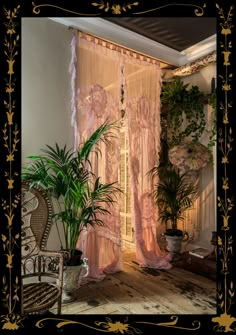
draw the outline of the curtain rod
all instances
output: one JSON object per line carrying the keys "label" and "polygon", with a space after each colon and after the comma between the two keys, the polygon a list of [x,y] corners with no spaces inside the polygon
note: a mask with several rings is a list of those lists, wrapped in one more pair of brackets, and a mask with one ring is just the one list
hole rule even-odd
{"label": "curtain rod", "polygon": [[160,63],[160,65],[170,66],[172,64],[170,64],[152,56],[142,53],[138,51],[122,45],[112,41],[100,37],[96,35],[85,32],[73,27],[69,27],[69,29],[77,31],[80,35],[82,37],[88,36],[93,39],[97,39],[98,42],[103,45],[105,43],[106,48],[107,46],[106,42],[107,43],[109,43],[109,46],[113,46],[116,48],[118,48],[118,51],[124,50],[128,53],[135,54],[139,58],[145,60],[152,60],[152,63]]}

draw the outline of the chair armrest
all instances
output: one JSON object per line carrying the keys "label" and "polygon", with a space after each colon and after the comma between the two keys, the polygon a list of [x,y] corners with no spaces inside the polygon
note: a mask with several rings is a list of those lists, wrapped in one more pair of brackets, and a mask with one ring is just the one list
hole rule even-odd
{"label": "chair armrest", "polygon": [[53,251],[45,250],[40,250],[38,255],[41,256],[57,257],[64,259],[65,255],[64,257],[64,252]]}

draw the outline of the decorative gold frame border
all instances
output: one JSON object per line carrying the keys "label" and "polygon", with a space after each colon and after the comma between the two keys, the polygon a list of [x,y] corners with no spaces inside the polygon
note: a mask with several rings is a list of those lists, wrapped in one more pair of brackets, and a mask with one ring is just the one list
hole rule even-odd
{"label": "decorative gold frame border", "polygon": [[[63,329],[72,330],[85,329],[86,333],[93,334],[100,332],[136,334],[147,333],[156,328],[161,329],[162,333],[173,328],[172,332],[185,333],[190,331],[205,332],[210,330],[216,332],[226,332],[235,331],[236,316],[234,306],[235,297],[233,264],[234,256],[233,217],[235,217],[233,177],[234,168],[232,159],[234,150],[233,103],[232,93],[234,85],[233,68],[233,38],[234,28],[233,24],[234,8],[229,2],[225,4],[223,0],[218,1],[212,4],[211,0],[199,5],[197,0],[187,4],[169,1],[168,5],[160,0],[158,6],[144,6],[144,0],[130,3],[119,1],[98,2],[88,3],[83,13],[76,10],[74,5],[62,0],[58,0],[58,5],[52,4],[43,4],[38,1],[19,4],[20,0],[11,3],[6,0],[2,5],[2,57],[3,76],[1,78],[1,100],[2,113],[1,124],[2,136],[0,141],[1,145],[1,162],[0,166],[1,190],[0,256],[1,262],[0,278],[1,288],[0,293],[1,297],[0,330],[17,330],[21,328],[25,330],[52,329]],[[218,150],[217,155],[218,183],[217,187],[218,223],[218,276],[217,299],[218,307],[216,316],[179,316],[155,315],[142,317],[133,315],[129,316],[130,322],[127,316],[96,316],[96,321],[88,316],[82,319],[78,316],[48,318],[25,317],[20,314],[20,185],[20,117],[21,116],[19,99],[20,89],[20,77],[18,76],[20,67],[20,21],[23,16],[45,16],[46,11],[50,8],[50,16],[70,15],[81,16],[127,15],[132,16],[158,15],[164,9],[172,9],[175,5],[188,10],[188,16],[203,16],[213,4],[214,9],[218,22],[218,109]]]}

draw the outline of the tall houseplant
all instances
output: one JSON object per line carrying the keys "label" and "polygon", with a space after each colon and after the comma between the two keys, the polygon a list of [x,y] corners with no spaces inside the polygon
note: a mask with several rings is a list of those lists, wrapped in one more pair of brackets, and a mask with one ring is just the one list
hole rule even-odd
{"label": "tall houseplant", "polygon": [[27,157],[30,161],[28,165],[23,167],[22,176],[23,181],[29,181],[31,186],[38,184],[45,189],[49,196],[53,198],[57,205],[54,218],[57,224],[58,219],[62,223],[64,239],[64,244],[58,228],[61,249],[68,251],[70,258],[68,262],[69,265],[74,265],[73,257],[76,252],[76,244],[80,234],[84,227],[99,225],[105,225],[103,215],[110,215],[109,206],[114,204],[116,195],[121,191],[116,185],[115,181],[111,183],[101,183],[100,176],[96,177],[92,171],[92,164],[90,158],[90,152],[95,151],[98,155],[99,151],[98,145],[100,141],[108,145],[111,137],[114,137],[113,131],[116,127],[116,123],[109,123],[106,121],[98,128],[82,146],[75,156],[73,151],[65,146],[61,148],[56,143],[54,147],[47,145],[45,149],[41,149],[42,153],[41,155]]}
{"label": "tall houseplant", "polygon": [[[178,221],[184,221],[183,213],[188,209],[192,207],[198,192],[198,187],[192,182],[188,175],[188,173],[180,174],[179,170],[169,163],[163,167],[155,167],[148,172],[153,178],[157,177],[158,180],[154,188],[153,194],[155,202],[159,210],[159,220],[166,225],[166,231],[165,233],[168,245],[167,247],[170,252],[177,255],[180,252],[181,244],[184,234],[183,230],[178,229]],[[174,250],[169,241],[175,242]]]}

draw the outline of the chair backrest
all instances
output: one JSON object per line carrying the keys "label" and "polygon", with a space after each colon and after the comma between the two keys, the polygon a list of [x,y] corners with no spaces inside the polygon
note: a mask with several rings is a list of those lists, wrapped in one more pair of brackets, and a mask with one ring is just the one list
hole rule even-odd
{"label": "chair backrest", "polygon": [[34,187],[30,187],[28,182],[22,182],[21,191],[21,197],[22,201],[21,208],[22,213],[21,218],[21,239],[22,259],[33,255],[38,254],[39,250],[45,250],[51,227],[52,223],[53,209],[51,202],[46,192],[40,186],[36,185]]}

